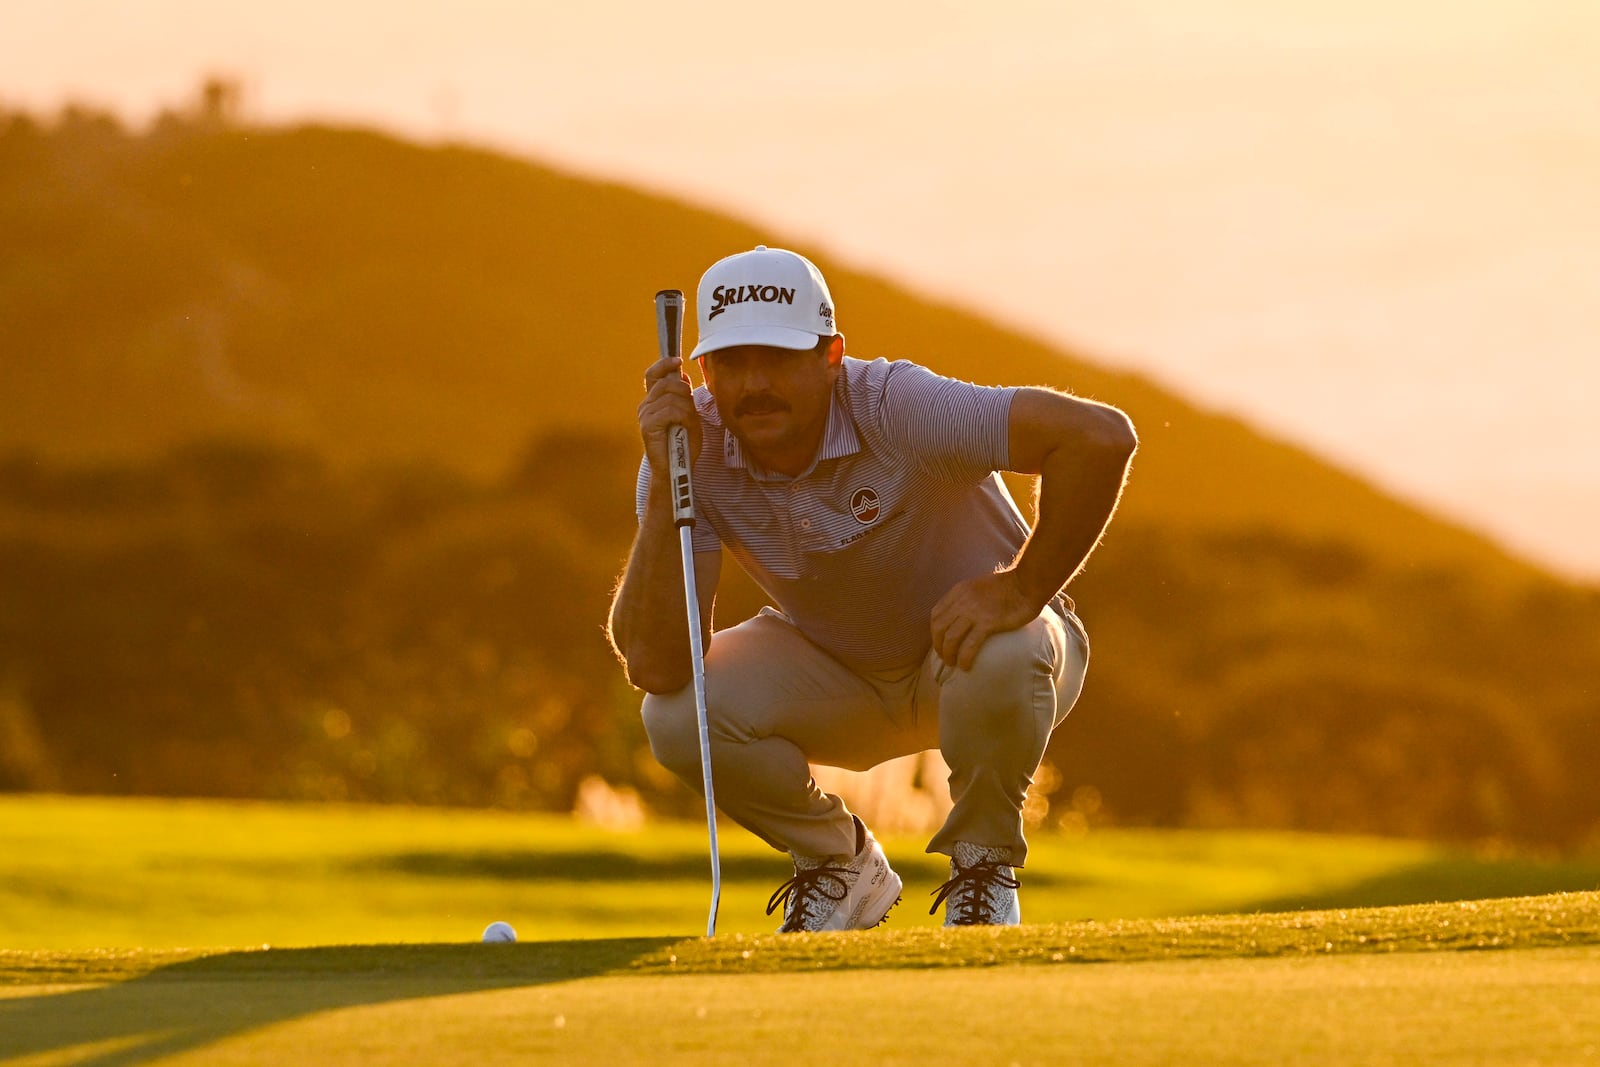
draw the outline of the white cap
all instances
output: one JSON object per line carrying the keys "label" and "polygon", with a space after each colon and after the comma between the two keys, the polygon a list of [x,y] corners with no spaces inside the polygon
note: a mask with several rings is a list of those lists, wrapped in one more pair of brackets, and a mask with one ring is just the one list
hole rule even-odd
{"label": "white cap", "polygon": [[810,261],[794,252],[760,246],[753,250],[726,257],[709,268],[700,281],[697,297],[698,342],[690,357],[738,345],[760,345],[794,349],[815,348],[821,337],[835,334],[833,301],[822,275]]}

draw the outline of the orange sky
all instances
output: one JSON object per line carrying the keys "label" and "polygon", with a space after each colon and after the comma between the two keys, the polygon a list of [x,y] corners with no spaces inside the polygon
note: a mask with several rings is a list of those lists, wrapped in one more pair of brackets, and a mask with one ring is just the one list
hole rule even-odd
{"label": "orange sky", "polygon": [[467,138],[668,190],[771,226],[782,235],[1156,377],[1211,406],[1233,411],[1570,573],[1600,579],[1600,389],[1600,3],[1583,0],[1430,3],[1345,0],[1074,3],[816,2],[805,5],[454,2],[450,4],[7,1],[0,41],[0,102],[46,110],[75,95],[138,117],[189,98],[204,71],[243,76],[252,114],[269,121],[317,115],[385,125],[417,137]]}

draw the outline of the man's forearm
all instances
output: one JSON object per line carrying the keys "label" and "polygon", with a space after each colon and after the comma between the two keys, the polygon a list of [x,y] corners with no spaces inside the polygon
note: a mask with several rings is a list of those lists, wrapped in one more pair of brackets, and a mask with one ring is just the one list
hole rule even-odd
{"label": "man's forearm", "polygon": [[1086,463],[1084,455],[1068,455],[1063,451],[1051,452],[1041,466],[1036,499],[1036,521],[1034,530],[1011,568],[1019,589],[1041,608],[1077,575],[1100,540],[1116,508],[1128,471],[1134,446],[1131,438],[1123,440],[1114,435]]}
{"label": "man's forearm", "polygon": [[[653,488],[612,605],[609,623],[611,640],[635,685],[653,691],[670,691],[686,684],[691,678],[686,601],[681,559],[681,547],[665,487]],[[709,630],[709,619],[702,619],[703,634]]]}

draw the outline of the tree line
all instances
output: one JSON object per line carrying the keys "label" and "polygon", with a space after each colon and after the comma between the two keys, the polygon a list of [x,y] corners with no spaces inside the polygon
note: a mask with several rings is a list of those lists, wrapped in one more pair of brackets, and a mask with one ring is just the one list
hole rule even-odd
{"label": "tree line", "polygon": [[[603,636],[606,603],[631,537],[636,440],[594,431],[552,430],[535,438],[509,476],[489,484],[422,463],[338,468],[308,450],[241,440],[195,442],[152,460],[63,465],[18,453],[0,462],[0,789],[403,802],[570,811],[582,783],[595,775],[663,812],[692,814],[697,802],[651,758],[631,691]],[[1085,696],[1052,741],[1038,801],[1078,823],[1282,827],[1576,846],[1596,841],[1600,804],[1587,779],[1599,762],[1600,594],[1545,581],[1502,590],[1449,570],[1416,568],[1333,542],[1306,542],[1268,530],[1188,531],[1135,522],[1115,525],[1073,592],[1090,629],[1093,651]],[[720,626],[756,610],[760,594],[733,581],[717,613]]]}

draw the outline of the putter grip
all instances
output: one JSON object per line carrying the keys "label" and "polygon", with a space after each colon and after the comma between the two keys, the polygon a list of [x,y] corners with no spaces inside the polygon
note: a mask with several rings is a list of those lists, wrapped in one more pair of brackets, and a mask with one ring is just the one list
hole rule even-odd
{"label": "putter grip", "polygon": [[674,522],[677,527],[691,526],[695,524],[690,458],[690,440],[688,429],[679,423],[668,428],[668,443],[670,467],[669,472],[672,490]]}
{"label": "putter grip", "polygon": [[[670,466],[669,475],[671,483],[675,526],[694,526],[689,433],[684,425],[674,425],[669,428],[668,445]],[[682,329],[685,298],[681,290],[670,289],[658,291],[655,296],[659,351],[662,358],[681,358]]]}

